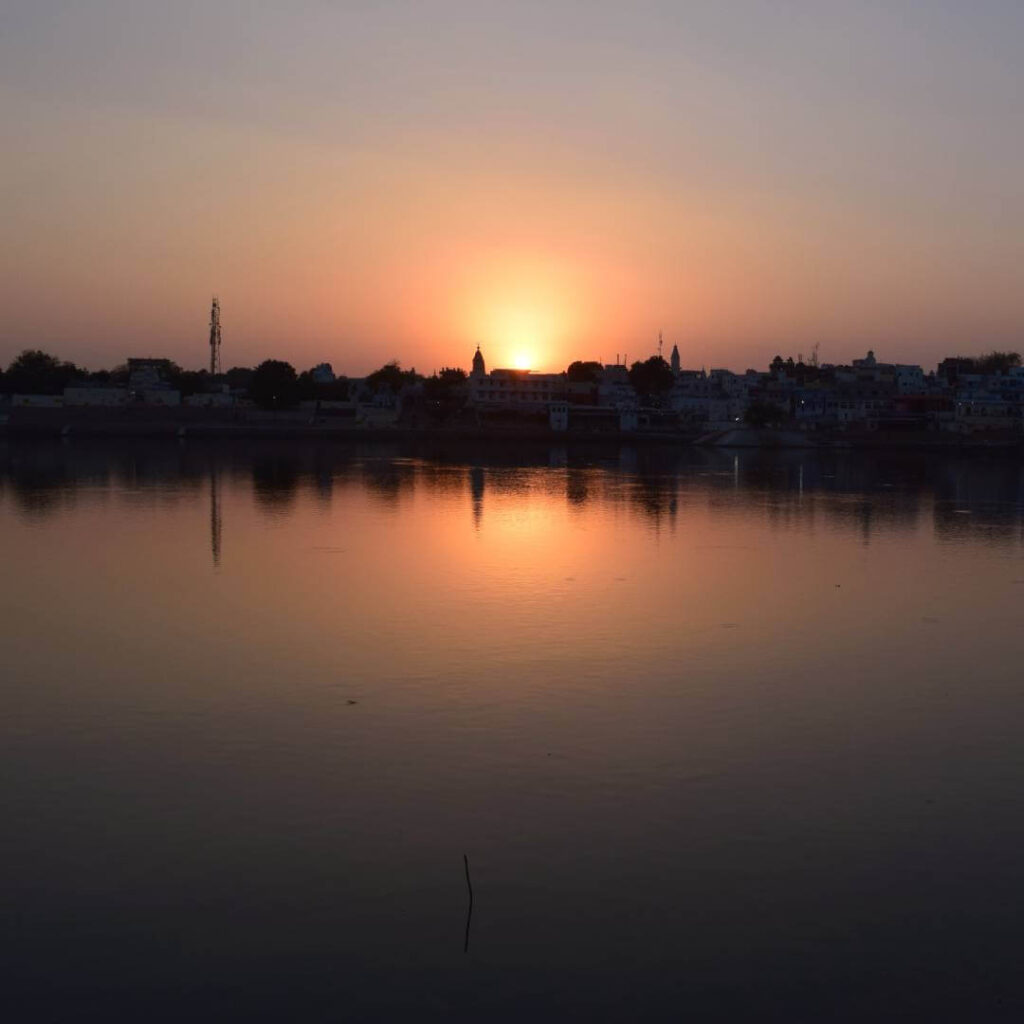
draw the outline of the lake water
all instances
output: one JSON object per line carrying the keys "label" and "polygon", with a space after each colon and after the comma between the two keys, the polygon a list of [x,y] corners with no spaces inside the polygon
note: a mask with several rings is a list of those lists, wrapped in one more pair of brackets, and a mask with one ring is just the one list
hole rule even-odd
{"label": "lake water", "polygon": [[[528,448],[520,452],[274,444],[87,444],[0,444],[0,566],[3,956],[5,1020],[424,1020],[797,1020],[1020,1020],[1024,997],[1024,468],[1001,459]],[[466,855],[474,892],[467,938]]]}

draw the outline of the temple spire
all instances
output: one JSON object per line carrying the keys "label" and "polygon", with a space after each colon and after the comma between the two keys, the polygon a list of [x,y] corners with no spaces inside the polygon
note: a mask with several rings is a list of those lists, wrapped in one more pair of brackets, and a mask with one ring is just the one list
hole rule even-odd
{"label": "temple spire", "polygon": [[484,360],[478,345],[472,360],[472,365],[471,376],[479,378],[485,376],[485,365]]}

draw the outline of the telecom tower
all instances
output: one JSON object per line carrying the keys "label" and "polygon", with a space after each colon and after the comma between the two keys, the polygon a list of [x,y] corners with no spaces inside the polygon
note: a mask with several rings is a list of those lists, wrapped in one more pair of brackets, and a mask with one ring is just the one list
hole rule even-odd
{"label": "telecom tower", "polygon": [[210,352],[210,375],[218,375],[221,371],[221,362],[220,358],[221,338],[220,310],[219,299],[215,296],[212,301],[210,320],[210,334],[209,338]]}

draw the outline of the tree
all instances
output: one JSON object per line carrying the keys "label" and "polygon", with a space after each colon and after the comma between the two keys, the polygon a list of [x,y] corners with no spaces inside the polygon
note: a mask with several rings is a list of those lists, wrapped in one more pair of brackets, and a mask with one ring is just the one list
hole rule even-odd
{"label": "tree", "polygon": [[277,409],[291,407],[298,403],[298,386],[296,372],[289,363],[278,360],[265,360],[253,372],[248,389],[249,397],[260,407],[266,409]]}
{"label": "tree", "polygon": [[993,351],[975,359],[975,372],[982,374],[1006,374],[1010,368],[1019,368],[1021,364],[1021,356],[1015,352],[1007,352]]}
{"label": "tree", "polygon": [[647,403],[659,405],[673,386],[675,378],[668,363],[660,356],[653,356],[642,362],[634,362],[629,371],[630,383],[640,398]]}
{"label": "tree", "polygon": [[414,370],[403,371],[398,360],[392,360],[366,377],[365,383],[372,391],[387,390],[396,395],[405,385],[413,383],[419,379]]}
{"label": "tree", "polygon": [[233,367],[224,374],[224,379],[230,388],[235,389],[243,389],[247,390],[250,384],[254,373],[253,369],[245,367]]}
{"label": "tree", "polygon": [[338,377],[331,381],[325,382],[318,382],[314,378],[312,369],[300,373],[297,380],[298,393],[300,400],[331,401],[346,401],[349,397],[349,381],[343,377]]}
{"label": "tree", "polygon": [[603,370],[601,363],[593,361],[575,361],[569,365],[566,375],[569,382],[574,383],[599,383]]}
{"label": "tree", "polygon": [[40,350],[25,350],[10,363],[5,378],[5,388],[11,393],[34,394],[61,394],[67,385],[84,374],[73,363],[61,361],[51,355]]}
{"label": "tree", "polygon": [[181,393],[182,397],[208,391],[212,380],[207,370],[191,371],[184,370],[172,361],[169,365],[166,375],[169,384]]}
{"label": "tree", "polygon": [[948,357],[938,365],[938,376],[946,378],[950,383],[955,383],[961,374],[1005,374],[1011,369],[1021,367],[1021,355],[1016,352],[1007,352],[994,351],[975,357],[968,356]]}
{"label": "tree", "polygon": [[423,386],[424,400],[430,413],[434,416],[445,419],[460,412],[465,405],[468,397],[466,384],[467,378],[465,371],[457,368],[443,368],[440,373],[426,379]]}

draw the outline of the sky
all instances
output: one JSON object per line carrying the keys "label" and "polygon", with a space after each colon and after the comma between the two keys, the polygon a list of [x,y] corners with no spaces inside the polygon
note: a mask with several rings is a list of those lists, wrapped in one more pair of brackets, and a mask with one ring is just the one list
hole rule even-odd
{"label": "sky", "polygon": [[224,368],[283,357],[301,370],[325,360],[339,373],[362,374],[393,358],[422,372],[469,362],[478,343],[489,365],[561,369],[574,359],[642,358],[677,343],[684,366],[763,367],[777,353],[840,363],[865,354],[932,366],[945,355],[1024,347],[1024,6],[1017,0],[737,0],[712,2],[476,0],[174,0],[6,0],[0,9],[0,364],[27,347],[40,347],[93,369],[143,355],[167,356],[190,368],[206,364],[210,297],[222,302]]}

